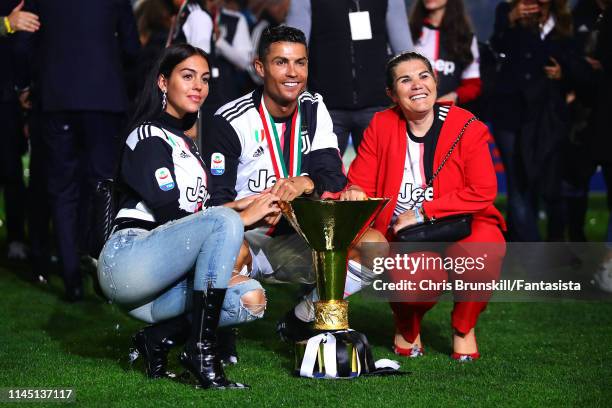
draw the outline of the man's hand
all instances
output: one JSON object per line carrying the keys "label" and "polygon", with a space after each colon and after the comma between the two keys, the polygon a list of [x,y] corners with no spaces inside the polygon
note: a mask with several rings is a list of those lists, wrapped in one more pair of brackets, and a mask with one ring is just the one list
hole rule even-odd
{"label": "man's hand", "polygon": [[314,189],[314,183],[308,176],[297,176],[299,177],[285,178],[278,179],[270,191],[273,194],[279,197],[283,201],[290,201],[303,194],[310,194]]}
{"label": "man's hand", "polygon": [[352,185],[346,190],[341,193],[339,200],[344,201],[356,201],[367,200],[368,198],[366,194],[360,187],[356,185]]}
{"label": "man's hand", "polygon": [[22,0],[11,12],[7,17],[12,30],[19,31],[36,32],[40,27],[39,17],[35,14],[28,12],[21,11],[25,2]]}

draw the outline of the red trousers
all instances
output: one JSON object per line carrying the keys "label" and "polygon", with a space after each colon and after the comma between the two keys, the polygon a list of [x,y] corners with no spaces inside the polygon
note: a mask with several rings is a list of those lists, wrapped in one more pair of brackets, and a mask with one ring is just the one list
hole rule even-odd
{"label": "red trousers", "polygon": [[[437,303],[438,298],[444,292],[443,283],[460,279],[465,282],[488,282],[499,279],[502,263],[506,248],[504,238],[498,224],[487,221],[474,220],[472,224],[472,231],[471,235],[456,243],[449,245],[442,253],[420,252],[418,256],[434,257],[439,256],[445,259],[472,258],[479,258],[484,266],[481,270],[466,272],[460,274],[437,267],[416,270],[410,279],[417,284],[417,293],[412,293],[410,297],[411,301],[390,303],[394,316],[396,332],[401,334],[408,342],[413,342],[420,333],[422,317]],[[451,317],[452,327],[460,333],[466,334],[475,326],[480,314],[487,306],[491,293],[486,291],[463,291],[459,294],[456,290],[454,294],[455,302]],[[434,289],[429,288],[419,297],[418,283],[423,282],[437,283],[441,285],[433,285]],[[392,279],[398,280],[399,276],[392,275]],[[405,280],[406,275],[400,277]],[[471,302],[470,298],[476,299]]]}

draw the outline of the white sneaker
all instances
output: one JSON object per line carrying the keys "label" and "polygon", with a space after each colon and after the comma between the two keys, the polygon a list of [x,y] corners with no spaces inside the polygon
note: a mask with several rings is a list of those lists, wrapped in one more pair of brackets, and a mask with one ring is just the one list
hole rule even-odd
{"label": "white sneaker", "polygon": [[594,274],[593,278],[595,283],[598,288],[604,291],[612,293],[612,259],[609,260],[601,264],[599,270]]}
{"label": "white sneaker", "polygon": [[27,259],[27,246],[23,243],[18,241],[14,241],[9,244],[7,255],[8,259],[19,260],[23,260]]}

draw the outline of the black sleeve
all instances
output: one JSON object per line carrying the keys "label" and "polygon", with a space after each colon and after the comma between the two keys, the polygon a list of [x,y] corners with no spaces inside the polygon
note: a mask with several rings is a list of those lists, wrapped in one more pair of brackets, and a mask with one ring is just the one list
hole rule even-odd
{"label": "black sleeve", "polygon": [[[209,190],[211,195],[210,204],[213,206],[221,205],[234,200],[237,194],[236,189],[237,172],[241,150],[241,144],[235,131],[229,123],[221,116],[214,115],[210,131],[205,131],[202,140],[202,145],[203,159],[212,174],[210,181]],[[211,161],[212,156],[219,154],[223,155],[223,166],[216,165]]]}
{"label": "black sleeve", "polygon": [[[14,34],[14,44],[12,49],[14,61],[14,70],[13,70],[15,85],[18,89],[23,89],[31,85],[32,81],[36,76],[34,71],[37,66],[35,59],[39,45],[40,37],[40,33],[33,33],[20,31]],[[39,8],[37,0],[27,0],[24,4],[23,11],[27,11],[39,15]]]}
{"label": "black sleeve", "polygon": [[347,185],[347,178],[343,171],[343,164],[337,149],[332,148],[314,150],[310,154],[308,169],[304,169],[315,184],[315,191],[320,195],[325,192],[339,192]]}
{"label": "black sleeve", "polygon": [[140,48],[140,44],[138,34],[136,23],[133,11],[129,0],[119,0],[118,9],[118,14],[117,31],[119,38],[122,52],[127,61],[133,62],[137,55]]}
{"label": "black sleeve", "polygon": [[506,52],[512,40],[512,32],[514,29],[510,26],[510,22],[508,16],[511,10],[511,4],[502,1],[497,7],[495,11],[495,19],[493,31],[490,41],[492,47],[497,53]]}
{"label": "black sleeve", "polygon": [[178,219],[190,214],[188,212],[179,208],[179,192],[170,147],[161,139],[157,137],[150,137],[138,142],[134,150],[126,146],[122,160],[121,173],[123,182],[136,192],[154,214],[157,223],[162,224],[170,220]]}
{"label": "black sleeve", "polygon": [[608,7],[604,14],[603,20],[600,24],[600,33],[598,39],[598,43],[596,47],[596,58],[600,60],[607,77],[610,78],[612,70],[612,7]]}

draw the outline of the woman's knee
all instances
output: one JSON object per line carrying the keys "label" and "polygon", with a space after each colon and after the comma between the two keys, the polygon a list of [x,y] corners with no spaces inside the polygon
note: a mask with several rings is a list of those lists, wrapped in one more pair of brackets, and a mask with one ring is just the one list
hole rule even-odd
{"label": "woman's knee", "polygon": [[242,220],[237,212],[227,207],[220,206],[218,207],[214,207],[206,210],[208,214],[216,219],[217,226],[222,229],[224,234],[228,236],[237,237],[241,240],[243,239],[244,227]]}
{"label": "woman's knee", "polygon": [[240,307],[245,309],[249,315],[246,321],[263,317],[267,303],[264,289],[258,281],[242,275],[234,275],[230,281],[229,285],[229,289],[235,291],[240,295],[239,299]]}
{"label": "woman's knee", "polygon": [[374,258],[379,257],[384,257],[388,255],[390,247],[388,242],[384,235],[376,229],[368,228],[357,244],[349,253],[349,258],[358,262],[363,263],[371,267]]}

